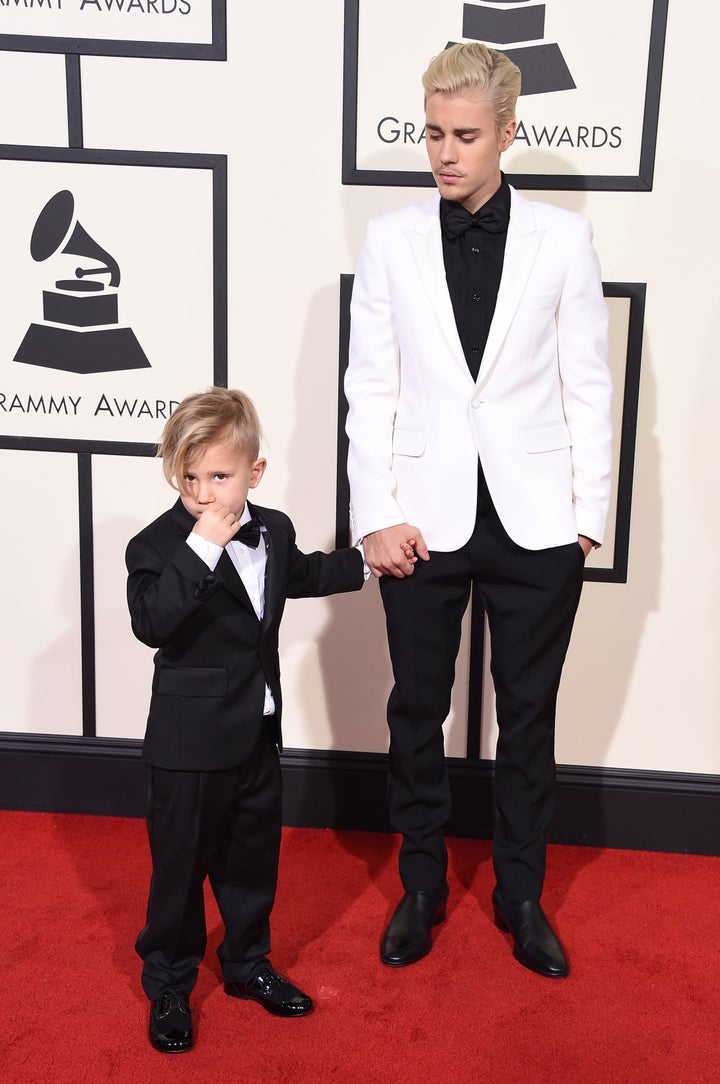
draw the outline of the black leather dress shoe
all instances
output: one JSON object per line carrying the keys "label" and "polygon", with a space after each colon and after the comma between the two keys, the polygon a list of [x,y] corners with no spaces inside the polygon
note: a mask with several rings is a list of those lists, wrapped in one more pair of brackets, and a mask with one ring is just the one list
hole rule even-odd
{"label": "black leather dress shoe", "polygon": [[569,966],[562,946],[546,917],[539,902],[530,900],[510,901],[504,900],[497,888],[493,892],[494,921],[497,927],[505,932],[510,932],[514,940],[514,956],[524,966],[544,976],[561,978],[569,975]]}
{"label": "black leather dress shoe", "polygon": [[150,1015],[149,1036],[152,1046],[159,1051],[166,1053],[178,1053],[190,1050],[193,1042],[192,1023],[187,995],[181,991],[170,988],[163,992],[159,998],[152,1002]]}
{"label": "black leather dress shoe", "polygon": [[432,947],[432,928],[444,920],[449,889],[446,883],[440,889],[429,891],[409,891],[404,894],[394,913],[381,941],[380,952],[381,961],[388,966],[399,967],[408,965],[421,959],[429,953]]}
{"label": "black leather dress shoe", "polygon": [[253,979],[245,983],[226,982],[224,986],[226,994],[234,997],[256,1001],[272,1014],[285,1017],[295,1017],[305,1015],[313,1011],[313,1001],[268,963]]}

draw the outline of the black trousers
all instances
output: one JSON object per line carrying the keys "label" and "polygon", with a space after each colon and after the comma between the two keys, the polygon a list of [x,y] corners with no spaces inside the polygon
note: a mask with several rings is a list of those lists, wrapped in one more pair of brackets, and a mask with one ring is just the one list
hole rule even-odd
{"label": "black trousers", "polygon": [[155,1001],[168,986],[189,993],[194,986],[206,946],[206,932],[203,885],[208,876],[224,923],[224,937],[218,951],[225,981],[245,982],[255,974],[270,950],[269,918],[275,897],[281,830],[281,782],[279,757],[268,726],[264,726],[253,754],[244,765],[224,771],[177,771],[148,766],[147,823],[152,860],[152,875],[145,927],[138,936],[135,949],[143,960],[142,984],[147,997]]}
{"label": "black trousers", "polygon": [[540,899],[544,879],[546,833],[554,811],[555,778],[554,739],[556,701],[560,677],[581,592],[584,555],[578,542],[538,551],[525,550],[509,539],[493,507],[481,473],[477,519],[471,538],[458,552],[432,552],[429,562],[417,561],[413,575],[403,579],[383,577],[380,582],[395,683],[388,702],[390,737],[389,812],[393,830],[402,834],[399,865],[403,886],[410,891],[435,889],[445,881],[448,858],[442,834],[451,812],[450,790],[444,755],[442,724],[448,714],[463,613],[468,603],[472,582],[476,582],[487,612],[491,642],[491,669],[495,685],[499,731],[495,775],[496,824],[493,843],[494,868],[499,888],[507,899]]}

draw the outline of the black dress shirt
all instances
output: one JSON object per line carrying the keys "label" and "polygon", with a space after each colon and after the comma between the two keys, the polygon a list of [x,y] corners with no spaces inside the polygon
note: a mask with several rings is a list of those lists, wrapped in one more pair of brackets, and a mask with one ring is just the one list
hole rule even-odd
{"label": "black dress shirt", "polygon": [[476,380],[494,312],[502,273],[511,199],[509,187],[503,175],[500,187],[482,208],[482,212],[493,212],[496,223],[492,232],[478,225],[472,225],[458,236],[450,236],[447,221],[449,210],[456,219],[458,214],[466,216],[469,223],[474,217],[456,202],[440,198],[440,213],[444,264],[448,287],[460,339],[471,375]]}

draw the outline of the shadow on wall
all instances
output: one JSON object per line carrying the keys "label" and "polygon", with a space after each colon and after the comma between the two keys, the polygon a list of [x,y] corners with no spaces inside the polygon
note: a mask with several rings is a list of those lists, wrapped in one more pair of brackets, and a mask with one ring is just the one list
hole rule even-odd
{"label": "shadow on wall", "polygon": [[[714,323],[714,333],[710,335],[704,356],[713,360],[710,365],[703,367],[702,379],[696,380],[695,393],[691,402],[690,432],[695,435],[690,444],[689,454],[691,467],[689,479],[698,512],[699,521],[705,526],[706,536],[712,546],[717,547],[717,541],[720,536],[720,503],[715,495],[709,495],[705,481],[711,469],[708,463],[708,447],[706,439],[707,403],[720,404],[720,367],[717,363],[718,342],[720,342],[720,320],[716,319]],[[707,621],[715,630],[715,645],[707,653],[708,659],[717,659],[720,655],[720,637],[716,616],[720,607],[720,577],[715,563],[715,577],[705,585],[708,613],[714,616]],[[713,729],[715,748],[714,763],[720,762],[720,730],[716,725]],[[715,694],[714,703],[720,705],[720,669],[714,665]]]}
{"label": "shadow on wall", "polygon": [[[350,750],[358,749],[383,751],[387,745],[385,707],[391,681],[386,645],[384,618],[376,579],[371,578],[359,592],[332,596],[325,601],[328,617],[316,641],[331,735],[327,748]],[[321,348],[329,341],[336,345],[338,339],[339,283],[316,293],[309,309],[296,370],[294,398],[297,423],[289,448],[289,472],[288,493],[301,496],[304,511],[319,523],[326,514],[327,496],[307,487],[307,480],[316,476],[315,452],[307,440],[307,426],[326,426],[334,461],[336,443],[337,417],[338,354]],[[318,544],[328,550],[334,549],[334,525],[331,519]],[[293,641],[284,637],[284,650]],[[307,544],[299,537],[301,549]],[[344,461],[337,469],[345,471]],[[313,694],[308,690],[308,703]]]}
{"label": "shadow on wall", "polygon": [[[171,507],[177,496],[168,485],[161,492],[166,499],[164,504],[161,499],[144,521],[140,518],[119,517],[97,524],[95,531],[95,566],[102,576],[95,584],[95,640],[97,731],[99,736],[140,739],[144,736],[153,679],[155,650],[142,643],[133,634],[127,600],[127,574],[124,556],[129,541],[158,515]],[[159,473],[159,462],[153,461]]]}
{"label": "shadow on wall", "polygon": [[[126,600],[126,576],[123,556],[127,541],[145,525],[125,518],[96,526],[94,537],[96,568],[101,557],[105,571],[102,583],[95,581],[95,652],[98,734],[104,736],[141,738],[144,733],[151,683],[153,650],[139,643],[132,634]],[[34,660],[30,681],[25,730],[35,733],[82,734],[82,690],[81,635],[78,596],[78,557],[76,551],[67,562],[61,581],[54,585],[59,597],[59,610],[74,617],[72,624]],[[68,685],[74,678],[76,687],[73,695],[68,695]]]}
{"label": "shadow on wall", "polygon": [[[331,596],[325,600],[326,620],[315,638],[329,731],[326,749],[384,751],[387,747],[386,705],[392,682],[386,642],[385,623],[377,580],[371,576],[359,592]],[[336,459],[337,430],[339,279],[336,284],[316,292],[309,308],[297,365],[294,395],[297,424],[290,443],[288,491],[294,504],[301,498],[304,511],[319,523],[326,514],[327,496],[307,488],[307,479],[317,476],[313,451],[307,439],[307,426],[325,426],[333,463]],[[385,772],[361,776],[347,792],[341,771],[331,777],[332,792],[322,794],[323,809],[330,823],[348,823],[344,818],[360,785],[363,817],[368,825],[386,824]],[[362,892],[366,883],[378,884],[387,874],[387,865],[395,866],[396,839],[389,834],[368,848],[359,832],[339,832],[338,841],[344,850],[355,857],[362,874],[357,891]],[[318,798],[309,772],[306,793],[294,792],[294,799],[312,818],[317,816]],[[333,489],[332,517],[327,524],[327,533],[315,540],[323,549],[334,549],[335,472],[329,472]],[[314,666],[298,690],[304,702],[311,704],[316,696]],[[286,622],[281,644],[281,656],[294,643],[290,623]],[[337,470],[345,471],[345,462],[337,464]]]}
{"label": "shadow on wall", "polygon": [[[45,590],[57,596],[47,605],[50,611],[66,615],[70,618],[67,628],[39,654],[34,658],[28,680],[28,693],[21,731],[34,734],[82,735],[82,680],[78,558],[76,552],[64,563],[64,572],[59,583],[52,581],[45,584]],[[35,603],[39,609],[37,616],[38,627],[43,627],[43,596],[35,595]],[[8,673],[23,673],[21,664],[16,670],[11,666]],[[24,654],[30,645],[19,644]],[[74,680],[74,687],[68,692],[68,687]],[[12,649],[10,643],[5,650]]]}
{"label": "shadow on wall", "polygon": [[[558,702],[558,760],[563,763],[642,768],[643,764],[623,765],[613,753],[613,745],[624,709],[648,615],[658,609],[661,556],[660,450],[655,431],[657,391],[651,349],[646,335],[644,344],[636,442],[628,575],[627,584],[591,583],[585,585],[578,619],[569,650]],[[621,395],[623,390],[617,387],[614,394]]]}

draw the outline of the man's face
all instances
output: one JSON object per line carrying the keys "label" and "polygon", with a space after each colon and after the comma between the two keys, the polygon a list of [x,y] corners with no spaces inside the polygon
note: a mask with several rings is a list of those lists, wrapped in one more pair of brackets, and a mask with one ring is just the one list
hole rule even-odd
{"label": "man's face", "polygon": [[436,92],[426,100],[426,145],[432,171],[441,195],[447,199],[457,201],[471,213],[479,209],[494,193],[500,185],[500,155],[513,141],[516,128],[514,119],[498,134],[494,116],[484,97],[475,93],[451,94]]}
{"label": "man's face", "polygon": [[233,450],[226,442],[221,440],[210,444],[187,465],[183,478],[178,480],[181,484],[181,497],[184,507],[194,518],[199,519],[204,511],[215,504],[224,505],[239,518],[244,509],[248,491],[255,488],[261,480],[266,464],[264,459],[253,460],[245,453]]}

